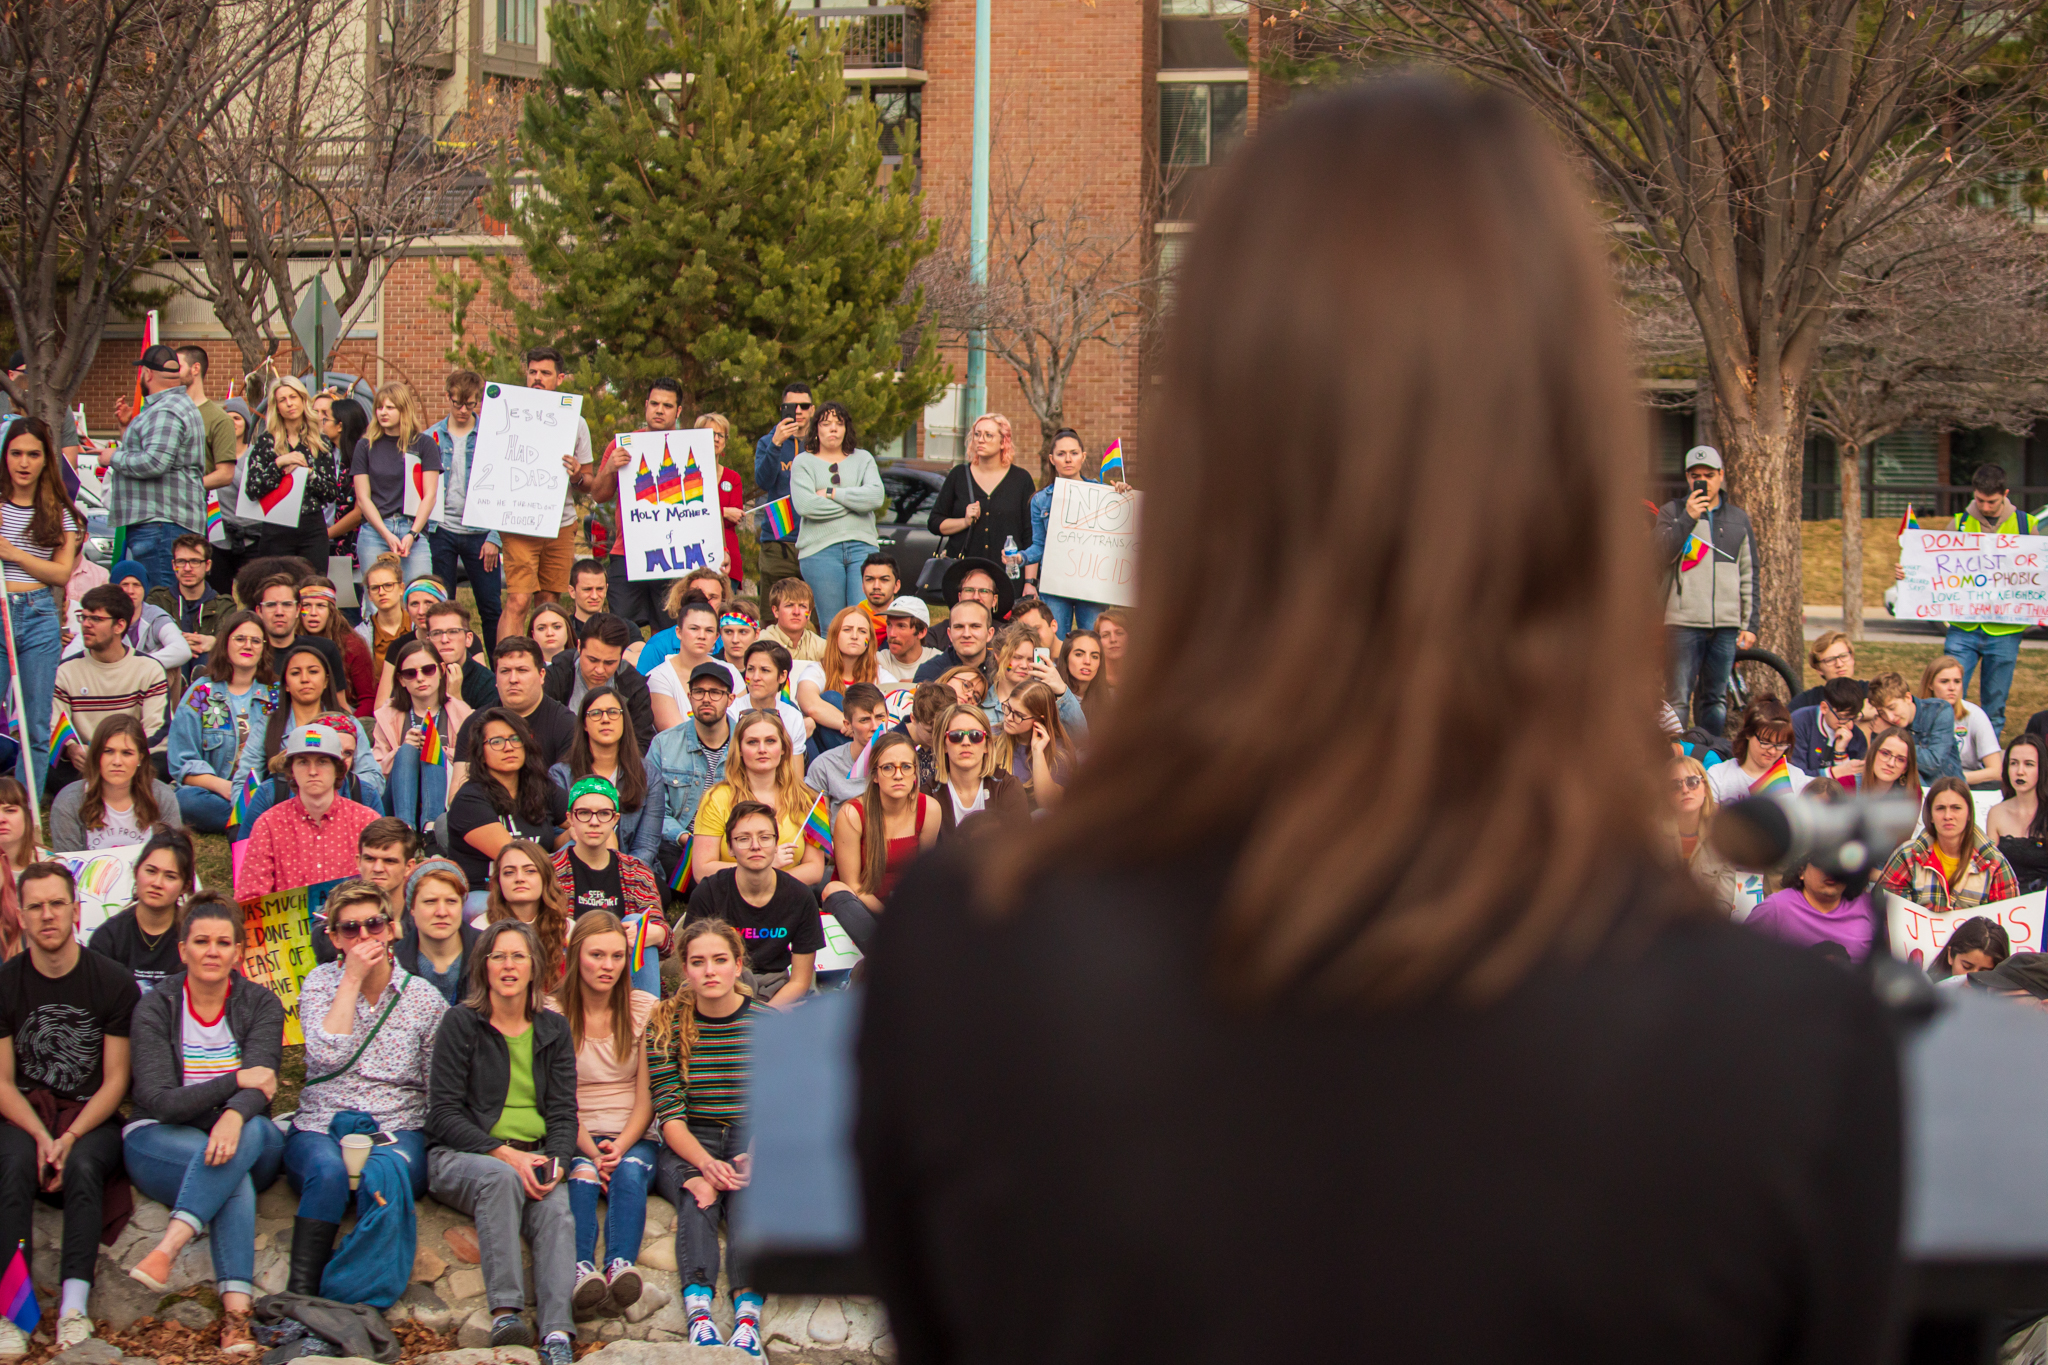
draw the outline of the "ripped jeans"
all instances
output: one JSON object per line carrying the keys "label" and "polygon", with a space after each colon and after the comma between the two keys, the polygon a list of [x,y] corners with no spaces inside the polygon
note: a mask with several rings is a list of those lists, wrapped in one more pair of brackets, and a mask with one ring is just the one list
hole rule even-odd
{"label": "ripped jeans", "polygon": [[[647,1192],[653,1180],[658,1146],[652,1138],[643,1138],[630,1148],[613,1171],[604,1194],[607,1206],[604,1242],[606,1260],[637,1261],[645,1228]],[[571,1161],[568,1184],[570,1203],[575,1222],[576,1261],[601,1266],[597,1258],[599,1185],[593,1160],[579,1152]],[[593,1140],[611,1135],[593,1134]]]}

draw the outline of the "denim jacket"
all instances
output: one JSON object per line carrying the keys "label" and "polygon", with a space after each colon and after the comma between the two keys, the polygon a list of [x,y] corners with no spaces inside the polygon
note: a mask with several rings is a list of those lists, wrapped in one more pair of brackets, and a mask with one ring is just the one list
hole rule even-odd
{"label": "denim jacket", "polygon": [[215,776],[232,781],[238,775],[237,762],[246,734],[262,730],[274,704],[274,685],[255,683],[239,698],[224,683],[203,679],[195,682],[178,704],[169,726],[167,756],[173,785],[182,785],[188,775]]}
{"label": "denim jacket", "polygon": [[1031,545],[1022,552],[1022,559],[1025,564],[1036,564],[1042,562],[1046,546],[1051,505],[1054,494],[1054,484],[1048,483],[1046,487],[1034,494],[1029,503],[1029,514],[1031,533]]}
{"label": "denim jacket", "polygon": [[[665,796],[657,795],[666,791],[663,770],[652,750],[643,760],[648,796],[638,811],[622,812],[616,831],[618,848],[649,866],[654,866],[664,827]],[[575,785],[569,765],[565,760],[549,768],[549,777],[566,793]]]}
{"label": "denim jacket", "polygon": [[723,762],[715,762],[700,741],[694,719],[686,718],[682,723],[657,735],[647,755],[651,784],[655,770],[661,771],[666,810],[660,827],[663,842],[679,842],[693,827],[696,809],[704,794],[724,778]]}
{"label": "denim jacket", "polygon": [[[475,529],[467,526],[460,519],[466,504],[470,463],[473,458],[479,427],[474,425],[458,447],[446,417],[428,429],[427,433],[441,449],[443,470],[441,514],[438,523],[441,529],[457,535],[475,534]],[[500,534],[495,530],[486,534],[487,544],[502,545]]]}

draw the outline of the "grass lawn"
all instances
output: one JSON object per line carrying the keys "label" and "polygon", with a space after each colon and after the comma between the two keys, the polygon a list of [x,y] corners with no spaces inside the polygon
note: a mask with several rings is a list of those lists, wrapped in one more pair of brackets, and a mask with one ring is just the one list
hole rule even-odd
{"label": "grass lawn", "polygon": [[[1803,590],[1805,603],[1839,607],[1842,599],[1842,524],[1839,520],[1802,522]],[[1898,518],[1871,518],[1863,521],[1863,604],[1866,609],[1882,609],[1884,592],[1892,586],[1898,559]],[[1949,518],[1921,518],[1923,528],[1947,527]]]}

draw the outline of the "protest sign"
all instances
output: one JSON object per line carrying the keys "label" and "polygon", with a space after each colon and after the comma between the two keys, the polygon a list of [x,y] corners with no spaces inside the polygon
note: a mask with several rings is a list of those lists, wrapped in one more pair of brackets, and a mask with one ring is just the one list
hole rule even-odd
{"label": "protest sign", "polygon": [[2048,624],[2048,536],[1913,529],[1900,534],[1901,565],[1904,575],[1899,584],[1896,612],[1901,619],[1998,624]]}
{"label": "protest sign", "polygon": [[134,900],[134,867],[145,845],[138,843],[112,848],[54,855],[53,860],[67,867],[73,875],[81,908],[76,931],[77,940],[83,944],[93,931]]}
{"label": "protest sign", "polygon": [[559,533],[569,477],[562,460],[575,452],[582,397],[491,382],[485,386],[463,517],[469,527],[552,539]]}
{"label": "protest sign", "polygon": [[2044,902],[2048,902],[2048,892],[2037,892],[2007,900],[1959,910],[1931,911],[1896,896],[1887,897],[1886,907],[1893,957],[1923,969],[1960,924],[1980,915],[1999,923],[2010,936],[2012,952],[2040,952]]}
{"label": "protest sign", "polygon": [[1119,494],[1106,485],[1056,478],[1039,581],[1040,592],[1076,600],[1120,606],[1135,605],[1137,540],[1140,494]]}
{"label": "protest sign", "polygon": [[246,487],[246,480],[237,486],[237,502],[235,514],[240,519],[274,525],[296,527],[309,475],[305,468],[293,468],[284,471],[282,480],[276,489],[260,498],[252,498]]}
{"label": "protest sign", "polygon": [[825,947],[816,954],[814,964],[815,971],[851,970],[862,958],[862,954],[832,913],[826,911],[819,914],[825,939]]}
{"label": "protest sign", "polygon": [[719,473],[714,454],[714,434],[708,427],[681,431],[619,433],[616,443],[627,460],[618,473],[618,506],[628,581],[676,578],[696,568],[724,569],[723,525],[717,495]]}
{"label": "protest sign", "polygon": [[286,1014],[284,1040],[288,1045],[304,1043],[298,1012],[299,986],[317,964],[311,938],[311,920],[320,912],[330,891],[342,881],[338,879],[239,902],[246,924],[245,950],[241,971],[244,977],[273,991],[284,1005]]}

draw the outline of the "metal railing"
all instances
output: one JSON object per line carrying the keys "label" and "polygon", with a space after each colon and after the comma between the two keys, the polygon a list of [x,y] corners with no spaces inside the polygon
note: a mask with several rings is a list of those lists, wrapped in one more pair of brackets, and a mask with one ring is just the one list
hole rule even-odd
{"label": "metal railing", "polygon": [[890,5],[853,8],[824,8],[799,14],[839,35],[842,42],[842,64],[844,69],[891,69],[914,70],[923,68],[923,16],[905,5]]}

